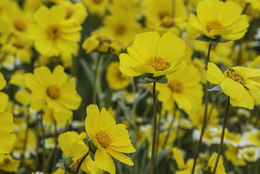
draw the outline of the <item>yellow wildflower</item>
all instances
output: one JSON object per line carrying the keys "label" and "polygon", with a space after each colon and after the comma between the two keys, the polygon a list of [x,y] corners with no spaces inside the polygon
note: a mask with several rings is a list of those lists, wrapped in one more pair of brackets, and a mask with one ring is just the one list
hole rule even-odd
{"label": "yellow wildflower", "polygon": [[81,100],[80,96],[77,93],[75,83],[75,78],[68,78],[62,66],[57,66],[52,73],[47,67],[41,67],[35,69],[33,74],[29,73],[25,76],[26,85],[32,93],[31,104],[32,109],[38,110],[42,109],[46,104],[49,108],[53,108],[55,110],[65,110],[69,112],[78,108],[80,104]]}
{"label": "yellow wildflower", "polygon": [[111,114],[103,108],[100,112],[96,105],[91,105],[87,107],[87,116],[85,122],[85,128],[87,133],[89,137],[97,148],[94,158],[98,168],[102,169],[110,173],[115,174],[115,165],[111,156],[120,161],[128,165],[133,166],[134,164],[131,159],[127,156],[122,153],[132,153],[136,151],[130,141],[128,132],[123,124],[116,124],[115,120]]}
{"label": "yellow wildflower", "polygon": [[241,15],[243,9],[239,5],[235,3],[230,1],[224,2],[217,0],[204,0],[198,3],[197,12],[197,16],[191,14],[188,24],[191,30],[192,30],[198,34],[203,34],[210,38],[215,39],[217,35],[224,39],[229,40],[237,40],[243,37],[246,32],[249,25],[246,15]]}
{"label": "yellow wildflower", "polygon": [[[223,165],[223,163],[222,156],[220,156],[216,171],[216,174],[226,174],[225,169]],[[211,172],[213,172],[215,164],[216,159],[217,157],[217,153],[213,153],[213,154],[210,158],[208,162],[208,167],[209,167]]]}
{"label": "yellow wildflower", "polygon": [[[0,92],[0,99],[1,97],[0,104],[0,112],[4,112],[7,107],[9,98],[8,95],[2,92]],[[1,90],[6,86],[6,82],[3,75],[2,74],[1,72],[0,74],[0,90]]]}
{"label": "yellow wildflower", "polygon": [[87,8],[90,12],[91,13],[96,14],[94,15],[102,16],[104,15],[109,4],[109,0],[83,0],[83,2]]}
{"label": "yellow wildflower", "polygon": [[37,11],[34,16],[36,23],[32,27],[31,33],[35,41],[34,45],[37,51],[44,55],[48,56],[71,55],[75,55],[78,50],[78,46],[77,42],[80,41],[80,35],[81,25],[72,25],[66,18],[66,8],[60,5],[56,5],[49,9],[45,6],[41,6]]}
{"label": "yellow wildflower", "polygon": [[[75,171],[80,161],[83,157],[88,151],[89,150],[87,146],[84,144],[83,140],[86,136],[86,134],[87,133],[83,132],[79,134],[77,132],[73,131],[69,131],[60,135],[58,139],[59,144],[61,148],[61,149],[66,156],[72,160],[72,162],[70,165],[71,170],[74,171]],[[90,157],[90,155],[89,154],[83,162],[80,169],[88,173],[97,173],[98,169],[97,169],[95,164]]]}
{"label": "yellow wildflower", "polygon": [[146,73],[152,74],[155,77],[165,75],[177,70],[182,65],[183,58],[185,54],[186,46],[184,41],[173,34],[169,32],[165,33],[160,37],[157,32],[147,32],[136,35],[133,45],[127,48],[129,54],[123,53],[119,55],[120,61],[120,70],[124,75],[132,77],[139,76]]}
{"label": "yellow wildflower", "polygon": [[241,67],[233,67],[227,70],[223,74],[220,70],[215,64],[209,62],[208,66],[207,77],[208,81],[214,84],[220,85],[222,90],[226,95],[230,97],[230,104],[233,106],[242,107],[250,109],[254,109],[254,104],[260,104],[260,89],[259,87],[260,83],[259,79],[260,75],[260,70],[258,69],[249,68]]}
{"label": "yellow wildflower", "polygon": [[130,83],[130,78],[124,76],[119,69],[119,62],[114,62],[110,63],[107,69],[106,78],[108,82],[109,87],[112,89],[118,90],[126,88]]}
{"label": "yellow wildflower", "polygon": [[19,160],[16,160],[12,158],[9,154],[0,154],[0,170],[2,170],[8,172],[16,172],[18,169],[20,162]]}
{"label": "yellow wildflower", "polygon": [[[188,159],[186,163],[184,163],[184,159],[182,155],[181,150],[175,147],[171,150],[173,150],[173,154],[177,164],[179,170],[175,173],[178,174],[190,174],[192,170],[194,160],[192,159]],[[195,169],[195,174],[197,173]]]}
{"label": "yellow wildflower", "polygon": [[243,148],[239,150],[238,157],[241,159],[245,160],[249,162],[256,162],[260,157],[260,153],[259,148],[255,147],[245,147],[247,148]]}
{"label": "yellow wildflower", "polygon": [[176,102],[179,108],[184,110],[186,113],[191,114],[191,113],[199,108],[202,102],[203,91],[202,90],[202,86],[200,83],[201,78],[199,73],[197,69],[191,65],[187,65],[170,74],[166,76],[168,79],[168,83],[166,84],[158,84],[158,88],[157,88],[159,92],[158,96],[158,100],[162,101],[163,102],[163,106],[168,110],[172,110],[173,108],[174,102]]}
{"label": "yellow wildflower", "polygon": [[227,149],[225,152],[225,157],[232,162],[233,165],[238,166],[245,166],[246,164],[245,160],[239,158],[238,155],[238,154],[240,147],[236,147],[231,145],[229,145],[228,144]]}

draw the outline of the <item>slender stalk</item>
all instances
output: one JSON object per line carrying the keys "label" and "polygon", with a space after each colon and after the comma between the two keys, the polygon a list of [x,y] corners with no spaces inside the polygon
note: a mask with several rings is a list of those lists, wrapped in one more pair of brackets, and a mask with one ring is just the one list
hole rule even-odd
{"label": "slender stalk", "polygon": [[[203,136],[206,128],[207,122],[208,106],[208,94],[209,82],[207,81],[204,91],[205,97],[205,106],[203,122],[202,128],[199,140],[196,151],[194,161],[192,170],[192,174],[194,174],[197,160],[200,149],[202,142]],[[205,64],[205,69],[207,70],[208,63],[210,58],[210,52],[212,47],[212,43],[209,43],[207,58]]]}
{"label": "slender stalk", "polygon": [[101,54],[98,55],[100,56],[98,56],[95,68],[94,76],[93,87],[93,104],[96,104],[97,103],[96,98],[96,86],[98,74],[98,70],[101,58]]}
{"label": "slender stalk", "polygon": [[228,97],[227,106],[226,104],[226,109],[225,113],[223,126],[222,129],[221,139],[220,144],[218,150],[218,154],[215,164],[213,172],[213,174],[217,173],[216,172],[218,163],[220,155],[222,152],[224,138],[225,130],[229,114],[230,101],[230,97]]}
{"label": "slender stalk", "polygon": [[162,112],[160,112],[158,121],[157,130],[156,144],[155,153],[155,160],[157,157],[158,149],[160,134],[160,126],[161,122]]}
{"label": "slender stalk", "polygon": [[90,153],[87,152],[80,161],[78,165],[77,166],[76,171],[75,169],[75,174],[79,174],[78,173],[83,162],[88,155]]}
{"label": "slender stalk", "polygon": [[157,124],[156,108],[156,82],[154,82],[153,85],[153,134],[152,149],[151,163],[150,170],[150,174],[154,174],[155,172],[155,150],[156,140]]}
{"label": "slender stalk", "polygon": [[177,107],[176,102],[174,105],[174,110],[173,117],[170,123],[170,125],[168,129],[167,134],[164,141],[162,148],[164,149],[166,146],[171,132],[173,127],[174,121],[176,117]]}

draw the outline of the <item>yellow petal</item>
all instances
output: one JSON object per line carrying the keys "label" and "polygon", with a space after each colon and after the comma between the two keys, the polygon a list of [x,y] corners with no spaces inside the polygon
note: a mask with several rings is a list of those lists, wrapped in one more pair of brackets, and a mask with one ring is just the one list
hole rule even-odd
{"label": "yellow petal", "polygon": [[238,4],[231,1],[226,1],[228,2],[223,3],[223,5],[221,9],[220,10],[219,16],[218,18],[220,22],[221,20],[222,25],[224,26],[222,27],[228,26],[232,24],[237,21],[240,17],[242,10],[242,9]]}
{"label": "yellow petal", "polygon": [[99,107],[98,109],[97,105],[89,105],[86,110],[87,116],[85,120],[85,129],[88,135],[93,135],[95,134],[98,127],[96,126],[98,126],[98,122],[100,113],[99,112]]}
{"label": "yellow petal", "polygon": [[181,149],[179,149],[175,147],[174,146],[173,151],[174,157],[176,161],[178,168],[181,169],[184,165],[184,160],[182,156],[182,154],[180,150]]}
{"label": "yellow petal", "polygon": [[186,45],[184,41],[172,33],[170,32],[166,32],[168,33],[163,34],[159,41],[157,56],[160,57],[167,62],[168,62],[173,66],[174,66],[180,63],[183,59],[183,57],[185,54]]}
{"label": "yellow petal", "polygon": [[134,164],[132,160],[127,156],[119,152],[113,151],[115,150],[107,149],[108,153],[114,157],[116,159],[130,166],[133,166]]}
{"label": "yellow petal", "polygon": [[6,109],[8,105],[8,101],[9,99],[8,95],[7,95],[4,93],[0,92],[0,100],[1,98],[0,103],[0,112],[4,112]]}
{"label": "yellow petal", "polygon": [[98,127],[103,129],[104,130],[108,130],[113,127],[116,123],[115,120],[111,114],[108,111],[107,112],[105,108],[102,108],[101,112],[99,116],[99,122]]}
{"label": "yellow petal", "polygon": [[15,100],[22,104],[26,106],[30,103],[31,99],[31,93],[30,93],[26,90],[22,90],[24,89],[20,90],[15,94]]}
{"label": "yellow petal", "polygon": [[251,80],[247,80],[247,84],[246,86],[249,90],[249,91],[255,100],[257,104],[260,104],[260,86],[257,86],[253,83],[258,83]]}
{"label": "yellow petal", "polygon": [[0,90],[1,90],[6,86],[6,82],[3,75],[2,74],[1,72],[0,74]]}
{"label": "yellow petal", "polygon": [[64,73],[64,68],[62,66],[58,65],[59,66],[56,66],[53,72],[53,79],[55,80],[55,84],[62,85],[64,84],[67,79],[67,76],[65,72]]}
{"label": "yellow petal", "polygon": [[137,66],[139,63],[133,58],[128,55],[128,54],[123,53],[119,55],[120,62],[120,66],[119,68],[122,73],[127,76],[132,77],[138,76],[142,74],[140,73],[135,71],[131,68]]}
{"label": "yellow petal", "polygon": [[41,68],[36,68],[34,71],[34,76],[37,81],[43,86],[48,87],[50,83],[53,83],[53,79],[51,74],[51,70],[50,72],[49,68],[45,67],[39,67]]}
{"label": "yellow petal", "polygon": [[209,62],[208,65],[207,76],[207,80],[212,83],[215,84],[220,84],[225,78],[224,74],[223,74],[217,66],[213,63]]}
{"label": "yellow petal", "polygon": [[114,162],[112,158],[108,153],[103,150],[99,149],[97,149],[97,150],[94,157],[95,159],[95,161],[97,165],[97,167],[103,170],[107,171],[112,174],[115,174],[116,170]]}

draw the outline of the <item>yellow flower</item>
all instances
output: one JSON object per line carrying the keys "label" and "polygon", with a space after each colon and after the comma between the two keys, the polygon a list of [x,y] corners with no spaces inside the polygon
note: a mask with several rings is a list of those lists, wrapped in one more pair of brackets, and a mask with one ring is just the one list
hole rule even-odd
{"label": "yellow flower", "polygon": [[51,126],[49,125],[54,125],[55,120],[57,124],[57,125],[62,127],[66,126],[66,124],[71,122],[72,120],[72,115],[73,113],[69,111],[65,110],[56,110],[51,108],[45,107],[47,108],[44,108],[43,120],[46,124],[46,125]]}
{"label": "yellow flower", "polygon": [[128,54],[124,53],[119,55],[120,61],[120,70],[124,75],[132,77],[139,76],[146,73],[152,74],[155,77],[165,75],[177,70],[182,64],[185,54],[186,46],[184,41],[173,34],[169,32],[165,33],[160,37],[157,32],[147,32],[136,35],[133,45],[127,48]]}
{"label": "yellow flower", "polygon": [[245,166],[246,164],[245,160],[239,158],[238,155],[238,154],[240,147],[236,147],[231,145],[229,145],[228,144],[227,149],[225,152],[225,157],[232,162],[233,165],[238,166]]}
{"label": "yellow flower", "polygon": [[189,114],[199,108],[202,102],[203,93],[202,89],[202,85],[200,83],[201,78],[199,73],[197,69],[191,65],[187,65],[187,66],[182,67],[176,71],[166,76],[168,79],[168,83],[166,84],[158,84],[158,88],[157,88],[159,92],[158,96],[158,100],[162,101],[163,102],[163,106],[168,110],[172,110],[173,108],[174,102],[176,102],[179,108],[184,110],[185,112]]}
{"label": "yellow flower", "polygon": [[87,8],[90,12],[91,13],[96,14],[94,15],[102,16],[104,15],[109,4],[109,0],[83,0],[83,2],[86,6]]}
{"label": "yellow flower", "polygon": [[260,104],[260,83],[259,79],[260,75],[260,70],[258,69],[249,68],[241,67],[233,67],[227,70],[223,74],[220,70],[215,64],[209,62],[208,66],[207,77],[208,81],[214,84],[220,85],[222,90],[226,95],[230,97],[230,104],[233,106],[242,107],[247,108],[252,110],[254,108],[254,104]]}
{"label": "yellow flower", "polygon": [[89,137],[97,148],[94,158],[98,168],[102,169],[110,173],[115,174],[115,165],[111,156],[120,161],[128,165],[133,166],[134,164],[131,159],[127,156],[122,153],[132,153],[136,151],[131,142],[129,138],[129,135],[127,130],[123,124],[116,124],[115,120],[111,114],[103,108],[100,112],[96,105],[89,105],[86,110],[87,110],[87,116],[85,122],[85,128],[87,133]]}
{"label": "yellow flower", "polygon": [[11,150],[14,142],[16,138],[16,136],[11,132],[14,130],[13,117],[11,113],[7,112],[0,112],[0,146],[0,154],[3,153],[9,153]]}
{"label": "yellow flower", "polygon": [[239,5],[235,3],[230,1],[224,2],[217,0],[204,0],[198,3],[197,12],[197,16],[191,14],[188,22],[189,28],[198,34],[198,35],[203,34],[210,38],[215,39],[217,35],[224,39],[229,40],[237,40],[243,37],[246,32],[249,25],[246,15],[241,15],[243,9]]}
{"label": "yellow flower", "polygon": [[225,143],[235,145],[239,145],[241,143],[242,139],[242,135],[238,133],[233,133],[227,130],[225,130]]}
{"label": "yellow flower", "polygon": [[260,155],[259,148],[255,147],[245,147],[247,148],[243,148],[239,150],[238,157],[241,159],[245,160],[249,162],[256,162],[260,157]]}
{"label": "yellow flower", "polygon": [[127,15],[125,15],[125,12],[121,12],[120,15],[118,11],[118,14],[111,15],[107,16],[106,17],[104,20],[104,26],[92,33],[95,34],[105,34],[117,40],[122,44],[123,48],[126,48],[132,41],[135,35],[140,32],[141,28],[140,22],[139,24],[134,17]]}
{"label": "yellow flower", "polygon": [[29,105],[31,101],[31,92],[27,87],[25,81],[25,76],[26,76],[24,72],[22,71],[16,71],[12,76],[10,81],[8,82],[11,84],[19,86],[21,89],[18,90],[15,95],[15,100],[24,105],[25,106]]}
{"label": "yellow flower", "polygon": [[29,37],[30,27],[33,20],[32,15],[29,13],[27,13],[21,9],[19,7],[17,3],[12,3],[9,8],[7,12],[1,17],[3,18],[3,22],[6,26],[7,27],[7,31],[11,33],[9,34],[13,34],[21,38],[29,40],[32,39]]}
{"label": "yellow flower", "polygon": [[106,78],[108,82],[109,87],[112,89],[118,90],[126,88],[130,83],[130,79],[129,78],[124,76],[119,69],[119,62],[114,62],[110,63],[107,69],[106,76]]}
{"label": "yellow flower", "polygon": [[252,7],[257,9],[260,10],[260,1],[256,0],[245,0],[250,3],[251,3]]}
{"label": "yellow flower", "polygon": [[[203,124],[204,116],[205,106],[203,103],[200,108],[195,112],[191,114],[188,115],[190,120],[191,120],[193,126],[200,130],[201,130]],[[208,127],[211,126],[216,126],[218,123],[218,112],[216,108],[211,104],[208,104],[208,118],[207,123]]]}
{"label": "yellow flower", "polygon": [[63,6],[64,6],[66,10],[66,14],[65,18],[68,23],[71,23],[76,25],[81,24],[83,23],[87,16],[87,12],[85,7],[84,6],[81,2],[73,3],[69,1],[63,1],[59,4]]}
{"label": "yellow flower", "polygon": [[2,51],[5,53],[15,58],[17,58],[23,63],[30,63],[31,59],[32,53],[31,49],[32,43],[31,41],[27,41],[22,39],[18,37],[12,37],[9,42],[4,45],[3,44]]}
{"label": "yellow flower", "polygon": [[[86,136],[86,134],[87,133],[83,132],[79,134],[77,132],[73,131],[69,131],[60,135],[58,139],[59,144],[61,149],[66,156],[72,160],[72,162],[70,165],[71,170],[74,171],[75,171],[80,161],[83,157],[88,151],[89,150],[87,146],[84,144],[83,140]],[[98,169],[97,169],[95,164],[92,160],[89,154],[83,162],[80,169],[88,173],[97,173]]]}
{"label": "yellow flower", "polygon": [[[0,104],[0,112],[4,112],[6,110],[8,103],[9,98],[8,95],[4,94],[6,93],[0,92],[0,99],[1,97]],[[0,73],[0,90],[1,90],[6,86],[6,82],[2,73]]]}
{"label": "yellow flower", "polygon": [[[173,150],[173,154],[177,164],[179,170],[175,173],[178,174],[190,174],[192,170],[194,160],[192,159],[188,159],[185,165],[184,160],[184,159],[182,155],[181,150],[175,147],[171,150]],[[197,173],[195,169],[195,174]]]}
{"label": "yellow flower", "polygon": [[260,146],[260,130],[256,130],[258,131],[255,131],[247,133],[246,138],[247,141],[251,144],[255,145],[256,146]]}
{"label": "yellow flower", "polygon": [[53,73],[46,67],[42,67],[34,69],[34,74],[28,73],[25,78],[27,88],[32,92],[31,105],[32,109],[39,110],[43,108],[46,104],[48,107],[58,111],[66,110],[66,112],[70,112],[78,108],[80,104],[81,100],[80,96],[77,93],[75,83],[75,78],[68,78],[62,66],[56,66]]}
{"label": "yellow flower", "polygon": [[146,0],[144,1],[145,5],[145,12],[147,19],[147,23],[148,27],[153,29],[154,28],[160,33],[165,33],[166,31],[170,31],[174,33],[175,34],[179,34],[180,32],[179,30],[185,26],[186,25],[186,21],[188,18],[186,10],[184,5],[184,1],[182,0],[173,1],[171,0]]}
{"label": "yellow flower", "polygon": [[20,162],[19,160],[16,160],[12,158],[9,154],[0,154],[0,170],[2,170],[8,172],[16,172],[18,169]]}
{"label": "yellow flower", "polygon": [[117,54],[121,51],[122,47],[121,43],[118,41],[108,36],[103,34],[99,35],[100,34],[94,34],[94,35],[89,37],[83,42],[82,46],[86,51],[86,53],[89,53],[95,50],[100,52],[107,53],[107,52]]}
{"label": "yellow flower", "polygon": [[66,8],[60,5],[56,5],[49,9],[45,6],[41,6],[37,11],[34,16],[36,23],[32,27],[31,33],[35,41],[34,45],[37,51],[46,56],[72,55],[76,54],[78,50],[78,46],[77,42],[80,41],[80,35],[81,25],[72,25],[66,18]]}
{"label": "yellow flower", "polygon": [[[226,174],[225,169],[223,165],[223,163],[222,156],[220,156],[216,171],[216,174]],[[217,153],[213,153],[213,154],[210,158],[208,162],[208,167],[209,167],[211,172],[213,172],[215,164],[216,159],[217,157]]]}

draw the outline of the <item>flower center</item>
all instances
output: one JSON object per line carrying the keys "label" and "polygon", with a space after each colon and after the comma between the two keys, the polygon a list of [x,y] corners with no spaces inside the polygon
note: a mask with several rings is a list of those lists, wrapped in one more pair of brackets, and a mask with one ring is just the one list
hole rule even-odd
{"label": "flower center", "polygon": [[214,29],[214,30],[218,30],[222,28],[222,24],[220,22],[216,21],[212,21],[208,23],[207,26],[207,31],[209,32]]}
{"label": "flower center", "polygon": [[174,80],[170,81],[168,85],[170,89],[174,92],[179,93],[183,91],[183,87],[182,83],[178,80]]}
{"label": "flower center", "polygon": [[112,42],[112,40],[106,36],[104,35],[97,37],[97,39],[100,43],[101,46],[104,42],[105,43],[111,44]]}
{"label": "flower center", "polygon": [[123,35],[126,31],[126,27],[124,25],[120,24],[118,24],[115,28],[115,32],[119,35]]}
{"label": "flower center", "polygon": [[243,85],[245,84],[245,80],[240,74],[236,73],[234,69],[229,69],[224,72],[224,73],[226,77],[230,78],[235,81]]}
{"label": "flower center", "polygon": [[163,18],[161,23],[161,27],[162,26],[166,28],[169,28],[174,26],[174,22],[172,18],[167,16]]}
{"label": "flower center", "polygon": [[23,49],[24,47],[23,43],[19,40],[14,40],[16,41],[13,41],[12,45],[17,48],[19,49]]}
{"label": "flower center", "polygon": [[18,20],[14,22],[14,27],[18,30],[22,32],[23,31],[26,29],[26,25],[24,21],[20,20]]}
{"label": "flower center", "polygon": [[155,71],[163,71],[167,69],[168,67],[169,69],[170,64],[162,59],[162,58],[156,56],[156,57],[151,58],[148,62],[148,65],[152,66]]}
{"label": "flower center", "polygon": [[160,11],[158,14],[160,20],[163,20],[166,16],[170,16],[170,13],[167,11]]}
{"label": "flower center", "polygon": [[55,85],[52,85],[48,87],[47,90],[47,94],[50,98],[55,99],[59,98],[60,94],[60,88],[59,87]]}
{"label": "flower center", "polygon": [[111,143],[111,139],[109,134],[104,131],[101,131],[97,133],[96,136],[95,136],[100,145],[104,148],[108,148]]}
{"label": "flower center", "polygon": [[48,29],[48,34],[51,39],[56,39],[60,37],[62,33],[60,27],[58,26],[50,26]]}
{"label": "flower center", "polygon": [[92,2],[96,4],[99,4],[103,1],[101,0],[92,0]]}

